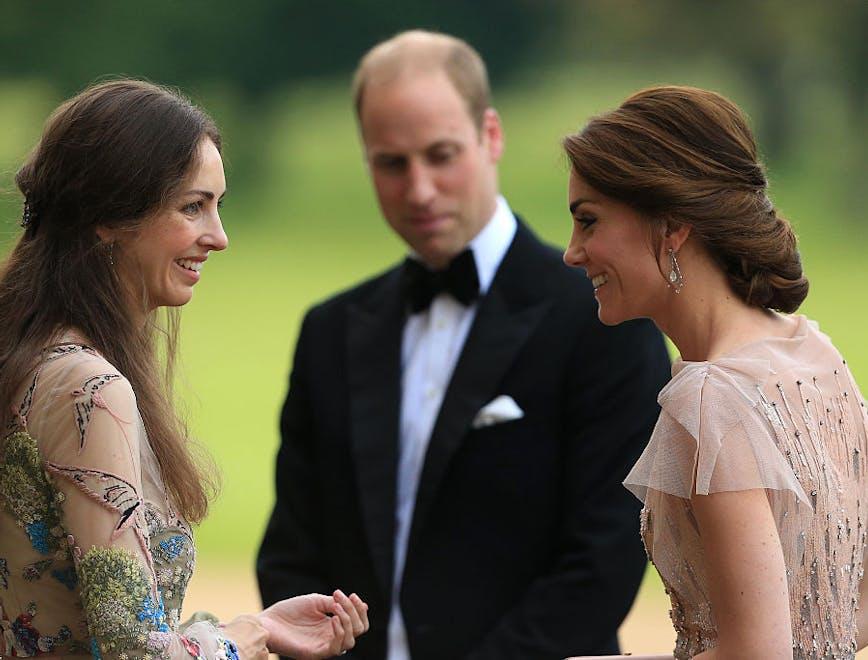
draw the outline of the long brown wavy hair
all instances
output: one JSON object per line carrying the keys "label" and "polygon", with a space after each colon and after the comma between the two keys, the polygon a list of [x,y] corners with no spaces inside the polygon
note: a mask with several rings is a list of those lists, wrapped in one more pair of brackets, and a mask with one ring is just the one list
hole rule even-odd
{"label": "long brown wavy hair", "polygon": [[96,228],[119,229],[133,233],[154,217],[198,164],[200,143],[209,138],[221,150],[220,132],[208,115],[178,92],[143,81],[123,79],[95,84],[61,105],[48,119],[41,139],[16,175],[16,183],[24,198],[28,224],[0,272],[0,426],[6,429],[13,397],[46,348],[66,330],[76,330],[129,380],[169,496],[184,516],[192,522],[202,521],[216,487],[214,472],[190,444],[185,423],[176,410],[173,399],[173,375],[178,339],[178,310],[167,310],[163,323],[140,295],[132,295],[130,284],[121,282],[113,263],[123,258],[123,252],[100,240]]}
{"label": "long brown wavy hair", "polygon": [[767,195],[768,181],[758,157],[756,143],[745,116],[735,104],[715,92],[691,87],[661,86],[639,91],[624,101],[620,107],[592,119],[580,132],[563,138],[563,146],[573,170],[593,188],[640,211],[652,225],[652,247],[657,255],[664,230],[672,225],[687,224],[727,275],[731,287],[747,304],[790,312],[795,311],[807,295],[809,283],[803,272],[795,235],[789,221],[780,215]]}

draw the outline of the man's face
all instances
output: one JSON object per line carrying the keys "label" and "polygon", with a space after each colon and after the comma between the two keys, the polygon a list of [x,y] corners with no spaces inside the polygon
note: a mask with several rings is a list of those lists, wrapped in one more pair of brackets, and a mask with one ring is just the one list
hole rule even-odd
{"label": "man's face", "polygon": [[502,152],[503,140],[498,117],[494,110],[487,110],[481,130],[476,127],[463,100],[445,73],[436,71],[404,75],[385,83],[370,83],[365,87],[360,118],[361,131],[367,160],[381,210],[390,225],[413,250],[432,268],[442,268],[476,236],[493,214],[496,206],[497,186],[496,165]]}

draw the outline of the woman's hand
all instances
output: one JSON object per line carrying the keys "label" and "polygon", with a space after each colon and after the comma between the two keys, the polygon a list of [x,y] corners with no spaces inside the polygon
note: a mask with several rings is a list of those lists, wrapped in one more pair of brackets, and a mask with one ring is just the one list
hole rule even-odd
{"label": "woman's hand", "polygon": [[269,634],[256,615],[240,615],[224,626],[225,635],[234,642],[237,647],[241,660],[268,660],[268,649],[266,645]]}
{"label": "woman's hand", "polygon": [[316,660],[341,654],[355,645],[355,638],[368,630],[367,606],[355,593],[348,597],[338,590],[331,597],[319,594],[310,594],[287,599],[274,604],[258,615],[259,620],[268,632],[268,648],[270,652],[302,660]]}

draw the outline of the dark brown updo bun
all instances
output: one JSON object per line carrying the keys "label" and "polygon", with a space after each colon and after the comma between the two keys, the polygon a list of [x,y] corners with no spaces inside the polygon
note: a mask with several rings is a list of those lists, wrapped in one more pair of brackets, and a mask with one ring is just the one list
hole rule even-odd
{"label": "dark brown updo bun", "polygon": [[748,304],[789,313],[795,311],[807,295],[809,284],[803,273],[794,233],[789,222],[778,213],[767,196],[767,182],[763,166],[758,162],[755,140],[743,114],[732,102],[713,92],[689,87],[667,86],[645,89],[628,98],[619,108],[592,119],[581,132],[565,137],[562,143],[574,171],[591,187],[638,210],[657,226],[655,249],[658,251],[665,228],[685,223],[724,270],[734,291]]}

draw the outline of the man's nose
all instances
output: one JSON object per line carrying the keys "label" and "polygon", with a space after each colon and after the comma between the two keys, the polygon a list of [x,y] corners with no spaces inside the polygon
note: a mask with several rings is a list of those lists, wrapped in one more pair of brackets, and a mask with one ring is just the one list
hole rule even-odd
{"label": "man's nose", "polygon": [[436,194],[436,188],[432,172],[422,163],[417,161],[411,163],[408,169],[408,180],[407,197],[409,202],[415,205],[424,206],[431,202]]}

